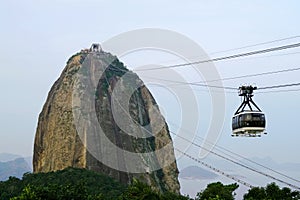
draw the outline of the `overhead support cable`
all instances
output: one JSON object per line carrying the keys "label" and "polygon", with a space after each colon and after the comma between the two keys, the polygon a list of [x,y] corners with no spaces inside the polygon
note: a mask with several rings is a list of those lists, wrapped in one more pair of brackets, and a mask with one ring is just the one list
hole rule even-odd
{"label": "overhead support cable", "polygon": [[300,84],[300,83],[292,83],[290,84],[276,85],[263,87],[259,87],[258,90],[271,89],[279,88],[288,87],[299,86]]}
{"label": "overhead support cable", "polygon": [[[207,83],[219,81],[225,81],[237,79],[254,77],[261,76],[276,74],[289,72],[296,71],[300,70],[300,67],[296,67],[298,68],[292,68],[281,70],[271,71],[259,73],[250,74],[246,75],[229,77],[218,79],[204,81],[188,82],[182,82],[168,79],[164,79],[155,77],[145,76],[144,77],[156,80],[164,80],[162,81],[177,83],[172,85],[193,85],[209,87],[215,87],[210,85],[204,84],[199,84],[202,83]],[[223,87],[226,89],[233,89],[237,90],[237,88],[229,87]]]}
{"label": "overhead support cable", "polygon": [[[243,167],[250,170],[265,176],[273,179],[280,182],[290,186],[299,190],[300,190],[300,188],[294,185],[282,180],[255,169],[232,159],[222,155],[214,152],[203,147],[183,137],[178,135],[175,133],[171,131],[169,132],[189,142],[194,145],[199,147],[215,155],[231,162],[235,164]],[[184,154],[186,156],[209,168],[221,174],[238,182],[251,188],[253,186],[235,177],[225,173],[220,170],[205,163],[182,151],[176,148],[173,148],[180,152]],[[106,78],[106,80],[108,84],[108,80]]]}
{"label": "overhead support cable", "polygon": [[[271,168],[267,166],[261,164],[237,153],[230,150],[226,148],[219,145],[213,143],[209,141],[205,140],[208,144],[215,146],[218,150],[219,151],[225,155],[235,159],[238,159],[233,157],[236,156],[242,159],[258,166],[271,171],[277,174],[294,181],[300,183],[300,181],[294,178],[282,173]],[[204,141],[204,138],[199,136],[196,136],[196,138],[201,140]],[[170,124],[177,126],[178,128],[180,127],[176,124],[171,122],[168,123],[172,123]],[[190,131],[186,129],[184,129],[185,132],[189,132],[190,134]],[[179,128],[183,129],[182,127]],[[226,152],[228,153],[225,153]]]}
{"label": "overhead support cable", "polygon": [[195,157],[190,155],[183,151],[178,149],[179,148],[173,148],[177,151],[181,153],[185,156],[191,159],[208,168],[219,174],[231,179],[238,182],[239,183],[245,186],[250,188],[254,188],[255,187],[250,184],[240,179],[235,177],[235,176],[228,174],[224,172],[223,171],[216,168],[211,165],[208,164],[204,162],[199,159],[195,158]]}
{"label": "overhead support cable", "polygon": [[180,67],[193,65],[211,62],[215,62],[225,60],[237,58],[242,57],[250,56],[254,55],[261,54],[288,49],[295,48],[300,46],[300,43],[296,43],[287,45],[260,50],[254,51],[227,56],[216,58],[215,58],[204,60],[179,64],[166,66],[161,67],[157,67],[144,69],[138,69],[133,71],[145,71],[158,70],[170,68],[176,68]]}
{"label": "overhead support cable", "polygon": [[289,40],[293,39],[300,38],[300,36],[290,36],[292,37],[280,38],[282,39],[273,40],[265,42],[258,43],[256,44],[248,45],[240,47],[224,50],[213,52],[208,54],[210,55],[215,54],[228,52],[232,51],[239,50],[247,48],[259,46],[273,43],[278,42]]}
{"label": "overhead support cable", "polygon": [[244,168],[257,173],[266,177],[270,178],[279,182],[287,185],[291,187],[300,191],[300,187],[296,186],[297,185],[292,184],[280,179],[266,173],[265,173],[253,168],[241,163],[236,161],[232,159],[219,154],[200,145],[175,133],[171,131],[169,132],[176,136],[183,139],[184,140],[191,143],[193,145],[205,150],[206,151],[221,158],[231,162]]}

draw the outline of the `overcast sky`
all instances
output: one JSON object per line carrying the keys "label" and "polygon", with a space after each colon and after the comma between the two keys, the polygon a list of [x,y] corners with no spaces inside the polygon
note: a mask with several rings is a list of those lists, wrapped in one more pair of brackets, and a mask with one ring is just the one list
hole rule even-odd
{"label": "overcast sky", "polygon": [[[76,0],[32,1],[26,0],[22,1],[13,0],[1,2],[0,13],[0,22],[1,26],[0,37],[0,58],[1,62],[0,85],[1,94],[0,103],[0,119],[1,123],[0,134],[0,151],[28,156],[32,155],[34,136],[38,117],[51,86],[61,73],[69,57],[83,48],[87,48],[94,42],[103,42],[118,34],[140,28],[154,28],[167,29],[184,35],[197,43],[208,53],[215,52],[300,35],[299,14],[300,2],[296,0],[282,1],[233,1],[195,1],[136,1],[100,1],[92,0],[82,1]],[[290,92],[257,94],[254,99],[266,114],[268,135],[261,138],[231,138],[231,117],[239,105],[240,100],[236,93],[226,93],[226,109],[224,126],[218,144],[248,157],[271,157],[278,162],[300,162],[300,138],[299,131],[300,91]],[[293,49],[245,58],[214,63],[222,78],[300,67],[300,48]],[[296,72],[245,79],[240,79],[223,82],[224,86],[237,87],[245,83],[254,83],[261,87],[290,83],[299,82],[300,70]],[[146,51],[119,58],[131,69],[134,69],[134,65],[157,64],[169,65],[184,62],[173,56]],[[209,93],[197,90],[196,95],[198,100],[201,122],[199,136],[205,136],[210,118],[212,106]],[[164,98],[163,92],[158,88],[152,85],[151,90],[165,114],[168,121],[179,120],[176,112],[177,106]],[[299,42],[300,38],[217,54],[210,54],[211,58]],[[188,75],[188,67],[184,70]],[[196,81],[192,78],[186,81]]]}

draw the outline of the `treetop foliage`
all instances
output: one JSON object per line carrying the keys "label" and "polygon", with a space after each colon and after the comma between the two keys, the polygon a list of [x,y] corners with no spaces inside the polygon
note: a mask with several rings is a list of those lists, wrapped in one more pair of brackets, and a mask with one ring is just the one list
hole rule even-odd
{"label": "treetop foliage", "polygon": [[[133,181],[129,186],[124,185],[116,181],[108,176],[84,169],[72,168],[67,168],[60,171],[45,173],[28,173],[24,174],[22,179],[11,177],[6,181],[0,183],[0,199],[3,200],[84,200],[109,200],[113,199],[120,200],[191,200],[188,196],[184,196],[170,192],[160,193],[158,192],[150,186],[135,179]],[[289,188],[285,187],[281,189],[274,182],[264,187],[256,187],[249,190],[244,196],[244,200],[291,200],[300,199],[300,195],[299,191],[293,191]],[[235,190],[239,187],[237,183],[226,185],[224,185],[220,182],[207,184],[207,188],[197,194],[194,200],[233,200],[235,196]]]}

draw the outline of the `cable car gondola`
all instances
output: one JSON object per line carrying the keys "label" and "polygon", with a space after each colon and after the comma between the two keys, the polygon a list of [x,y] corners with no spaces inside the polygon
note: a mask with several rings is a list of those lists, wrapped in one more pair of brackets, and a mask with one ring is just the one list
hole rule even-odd
{"label": "cable car gondola", "polygon": [[[232,119],[232,136],[239,136],[256,137],[260,137],[262,132],[266,134],[265,130],[266,124],[265,114],[260,110],[260,109],[254,102],[252,99],[253,95],[253,91],[257,89],[257,87],[254,87],[250,85],[251,86],[241,86],[239,89],[239,96],[243,96],[243,101],[242,103],[235,113]],[[245,110],[246,106],[248,106],[250,110]],[[255,111],[253,107],[257,109]]]}

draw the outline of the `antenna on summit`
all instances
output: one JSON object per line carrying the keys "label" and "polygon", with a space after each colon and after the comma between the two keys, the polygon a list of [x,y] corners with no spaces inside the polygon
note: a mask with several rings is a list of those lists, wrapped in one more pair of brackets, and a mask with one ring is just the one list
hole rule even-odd
{"label": "antenna on summit", "polygon": [[93,43],[90,48],[90,52],[102,52],[102,49],[99,43]]}

